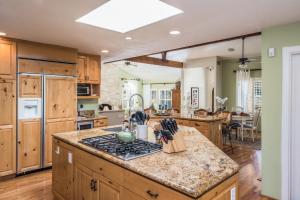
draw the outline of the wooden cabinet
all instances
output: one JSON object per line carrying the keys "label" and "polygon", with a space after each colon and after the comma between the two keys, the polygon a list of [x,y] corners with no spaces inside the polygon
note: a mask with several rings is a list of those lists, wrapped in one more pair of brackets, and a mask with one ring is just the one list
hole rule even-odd
{"label": "wooden cabinet", "polygon": [[132,192],[124,188],[122,188],[121,191],[121,198],[122,196],[121,200],[145,200],[145,199],[135,193]]}
{"label": "wooden cabinet", "polygon": [[52,135],[56,133],[61,132],[76,131],[76,119],[77,115],[76,110],[77,106],[76,97],[76,78],[51,77],[46,77],[46,83],[45,100],[46,104],[45,109],[46,116],[45,137],[45,158],[44,165],[49,167],[52,163]]}
{"label": "wooden cabinet", "polygon": [[31,97],[29,98],[41,97],[41,90],[42,92],[41,85],[41,76],[27,75],[20,75],[19,78],[19,97]]}
{"label": "wooden cabinet", "polygon": [[101,70],[100,63],[101,61],[100,56],[83,54],[80,54],[77,59],[77,72],[78,82],[81,83],[100,84],[100,75]]}
{"label": "wooden cabinet", "polygon": [[107,126],[108,126],[108,119],[106,118],[102,118],[100,119],[95,119],[94,122],[94,128],[102,127]]}
{"label": "wooden cabinet", "polygon": [[85,72],[87,65],[87,57],[85,56],[78,56],[77,61],[77,81],[80,83],[84,83],[85,81],[85,76],[86,72]]}
{"label": "wooden cabinet", "polygon": [[176,84],[176,88],[172,90],[172,108],[180,113],[181,107],[181,95],[180,82],[177,82]]}
{"label": "wooden cabinet", "polygon": [[41,120],[39,119],[32,119],[28,120],[21,120],[19,121],[18,142],[18,173],[32,170],[40,168],[41,162],[40,163],[41,157]]}
{"label": "wooden cabinet", "polygon": [[0,79],[15,79],[16,75],[16,43],[5,39],[1,39],[0,37]]}
{"label": "wooden cabinet", "polygon": [[73,199],[74,191],[73,175],[74,171],[73,156],[73,148],[69,145],[64,144],[57,140],[54,140],[53,145],[53,162],[52,173],[53,191],[57,197],[58,195],[59,199],[62,199],[69,200]]}
{"label": "wooden cabinet", "polygon": [[16,136],[14,132],[14,128],[11,124],[7,126],[0,126],[0,172],[0,176],[3,176],[13,174],[16,172],[16,155],[15,157],[16,151]]}
{"label": "wooden cabinet", "polygon": [[16,172],[16,94],[15,96],[16,90],[15,80],[0,80],[0,176],[3,176],[13,174]]}
{"label": "wooden cabinet", "polygon": [[195,121],[191,121],[190,123],[190,127],[191,126],[195,128],[200,132],[206,137],[209,139],[210,135],[209,136],[210,130],[210,123],[201,122]]}

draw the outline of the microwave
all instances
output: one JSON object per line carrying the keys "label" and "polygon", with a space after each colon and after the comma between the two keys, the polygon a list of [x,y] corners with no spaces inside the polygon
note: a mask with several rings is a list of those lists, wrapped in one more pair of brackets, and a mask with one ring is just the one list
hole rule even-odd
{"label": "microwave", "polygon": [[78,85],[77,88],[77,95],[80,96],[90,96],[91,94],[90,90],[90,86],[88,85],[83,84],[85,85]]}

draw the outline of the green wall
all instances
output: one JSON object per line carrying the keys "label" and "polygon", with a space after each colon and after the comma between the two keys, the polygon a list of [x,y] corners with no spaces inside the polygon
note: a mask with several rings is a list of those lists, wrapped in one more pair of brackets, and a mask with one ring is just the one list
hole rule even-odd
{"label": "green wall", "polygon": [[[280,175],[281,173],[280,155],[281,151],[280,147],[281,129],[281,116],[282,94],[282,47],[300,45],[300,22],[297,23],[275,27],[268,28],[262,31],[262,66],[263,94],[262,137],[262,193],[265,195],[280,199],[281,181]],[[276,48],[276,56],[271,58],[267,55],[268,48],[272,48]]]}
{"label": "green wall", "polygon": [[[232,107],[236,106],[236,73],[232,72],[238,68],[238,61],[236,60],[224,60],[221,62],[222,68],[222,97],[227,97],[229,98],[226,105],[228,110],[231,110]],[[249,68],[254,69],[259,69],[261,68],[261,64],[259,61],[260,58],[256,58],[259,60],[255,61],[248,64]],[[252,71],[251,73],[251,77],[261,77],[261,71]]]}

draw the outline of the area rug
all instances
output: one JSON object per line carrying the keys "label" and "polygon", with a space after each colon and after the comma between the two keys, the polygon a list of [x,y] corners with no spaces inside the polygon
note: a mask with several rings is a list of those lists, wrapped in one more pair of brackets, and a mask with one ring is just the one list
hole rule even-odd
{"label": "area rug", "polygon": [[254,143],[251,137],[249,137],[251,136],[246,134],[244,135],[244,139],[242,142],[241,138],[236,139],[236,135],[234,134],[232,134],[232,142],[234,146],[238,145],[239,146],[245,146],[252,149],[257,150],[261,150],[261,135],[260,133],[256,135]]}

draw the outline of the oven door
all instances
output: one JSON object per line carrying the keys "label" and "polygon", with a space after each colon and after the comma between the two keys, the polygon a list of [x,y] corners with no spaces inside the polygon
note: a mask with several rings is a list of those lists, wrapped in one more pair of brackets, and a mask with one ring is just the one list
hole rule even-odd
{"label": "oven door", "polygon": [[82,122],[78,122],[77,127],[78,130],[82,130],[91,129],[93,128],[93,121],[86,121]]}

